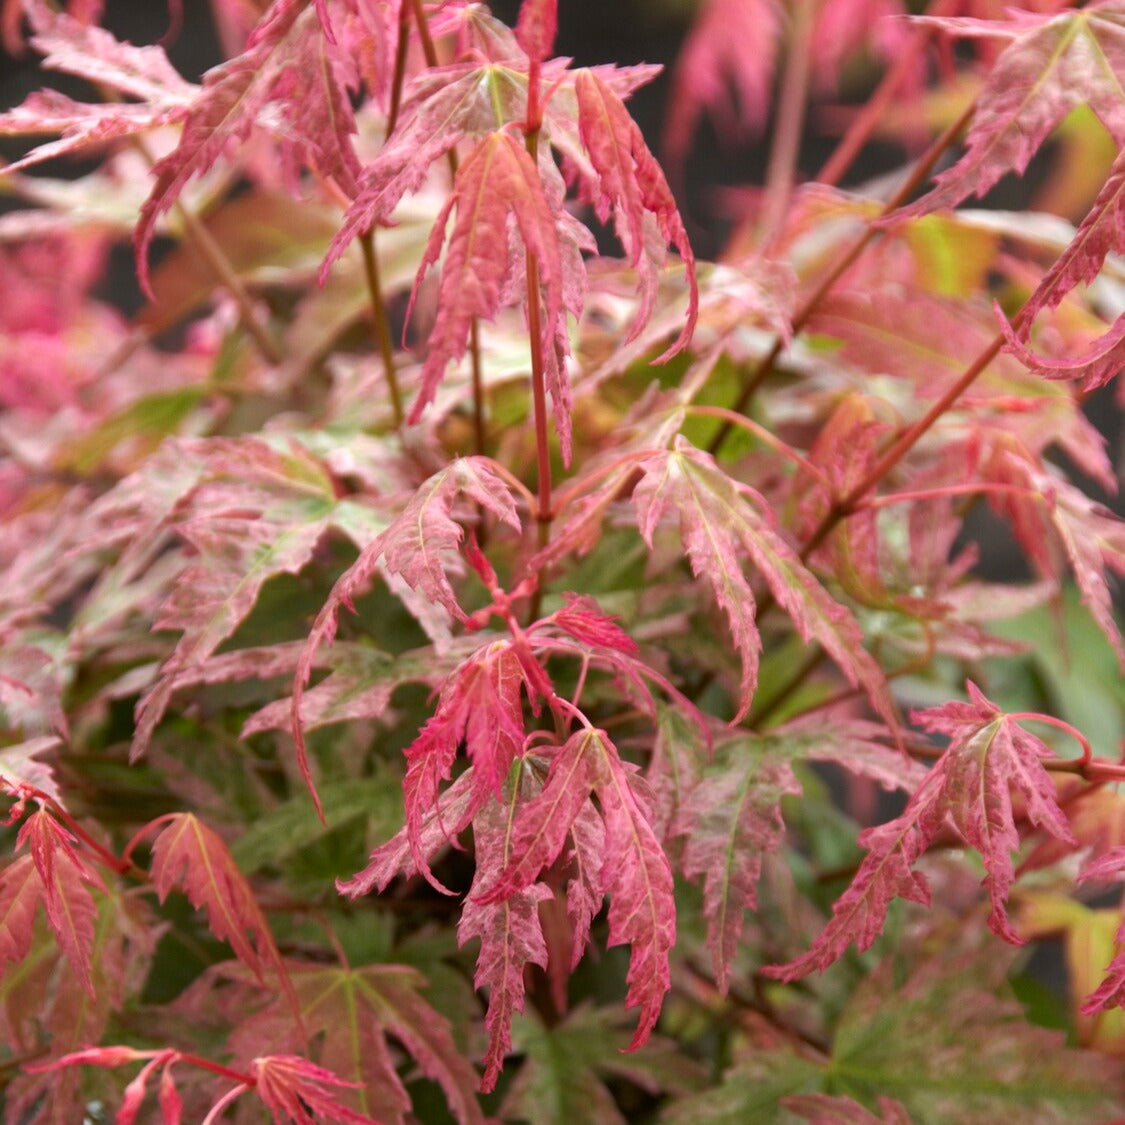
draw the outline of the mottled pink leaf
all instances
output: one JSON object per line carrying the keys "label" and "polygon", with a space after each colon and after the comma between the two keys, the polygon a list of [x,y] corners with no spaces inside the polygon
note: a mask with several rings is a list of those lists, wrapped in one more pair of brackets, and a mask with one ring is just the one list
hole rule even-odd
{"label": "mottled pink leaf", "polygon": [[680,334],[656,362],[667,360],[685,347],[692,337],[698,313],[698,290],[694,258],[682,221],[666,179],[617,93],[593,70],[579,70],[575,76],[580,134],[594,171],[594,177],[585,182],[598,217],[604,223],[612,214],[615,231],[631,264],[640,276],[640,308],[629,335],[632,340],[650,319],[655,303],[659,269],[664,264],[666,244],[675,245],[682,259],[689,286],[688,307]]}
{"label": "mottled pink leaf", "polygon": [[[458,944],[462,945],[477,936],[482,941],[474,977],[474,987],[490,991],[485,1022],[489,1038],[481,1089],[485,1093],[494,1088],[506,1054],[511,1046],[510,1024],[514,1014],[523,1011],[525,998],[524,969],[531,964],[547,969],[548,953],[538,913],[538,903],[552,896],[545,884],[537,883],[519,890],[501,901],[484,903],[471,892],[464,906],[458,928]],[[507,866],[512,854],[507,831],[508,811],[505,805],[494,801],[488,803],[474,821],[474,837],[477,871],[474,883]]]}
{"label": "mottled pink leaf", "polygon": [[970,703],[951,702],[911,716],[924,729],[950,737],[950,744],[909,801],[901,817],[862,832],[857,840],[868,852],[847,892],[833,906],[833,917],[807,953],[785,965],[766,968],[767,974],[789,981],[830,966],[853,941],[861,951],[869,947],[882,930],[891,900],[897,896],[927,906],[931,896],[926,878],[912,867],[947,824],[982,855],[992,908],[988,924],[998,936],[1017,945],[1022,941],[1011,927],[1005,907],[1014,876],[1011,854],[1021,843],[1012,808],[1011,790],[1021,793],[1031,823],[1059,839],[1076,844],[1067,819],[1058,803],[1054,784],[1041,759],[1053,757],[1048,747],[996,708],[969,682]]}
{"label": "mottled pink leaf", "polygon": [[458,549],[465,531],[454,517],[454,507],[463,496],[518,531],[521,524],[508,484],[485,457],[459,458],[424,482],[394,521],[362,550],[358,559],[337,581],[315,621],[295,673],[292,698],[292,728],[303,776],[316,802],[300,721],[302,701],[318,649],[334,638],[341,606],[350,606],[377,571],[400,577],[428,603],[439,605],[455,619],[466,620],[446,573],[459,563]]}
{"label": "mottled pink leaf", "polygon": [[206,909],[209,927],[217,938],[230,944],[236,956],[260,978],[265,968],[273,968],[285,979],[281,959],[265,918],[247,881],[237,867],[222,839],[191,813],[175,813],[152,823],[162,826],[152,846],[151,879],[161,901],[175,888],[181,889],[196,909]]}
{"label": "mottled pink leaf", "polygon": [[779,848],[785,835],[779,805],[782,796],[802,792],[789,763],[776,753],[757,751],[741,742],[734,753],[692,789],[681,806],[672,827],[673,834],[686,837],[681,860],[683,874],[693,881],[704,875],[704,912],[707,922],[707,943],[712,955],[717,986],[724,995],[728,989],[735,953],[742,935],[745,909],[755,909],[763,857]]}
{"label": "mottled pink leaf", "polygon": [[730,146],[761,130],[766,121],[779,38],[781,13],[775,0],[704,0],[677,58],[672,74],[664,137],[665,151],[674,169],[681,169],[689,152],[696,125],[705,108],[712,116],[718,136]]}
{"label": "mottled pink leaf", "polygon": [[[1083,1001],[1080,1009],[1084,1016],[1116,1007],[1125,1008],[1125,922],[1116,933],[1116,941],[1121,948],[1105,970],[1106,976],[1097,989]],[[1125,880],[1125,847],[1119,846],[1106,852],[1084,867],[1078,877],[1078,882]]]}
{"label": "mottled pink leaf", "polygon": [[981,468],[984,478],[1019,487],[1029,494],[990,495],[990,504],[1010,519],[1014,534],[1035,567],[1056,581],[1062,577],[1054,544],[1061,544],[1087,608],[1113,647],[1125,668],[1125,646],[1120,635],[1107,578],[1107,569],[1125,575],[1125,523],[1109,509],[1089,497],[1063,477],[1059,471],[1037,459],[1016,441],[1000,440]]}
{"label": "mottled pink leaf", "polygon": [[640,1007],[638,1025],[627,1050],[636,1050],[647,1042],[661,1011],[664,996],[671,986],[669,956],[676,938],[676,916],[672,870],[651,824],[649,813],[638,796],[635,768],[622,762],[609,738],[602,738],[603,776],[597,791],[605,825],[605,858],[599,879],[609,895],[609,945],[629,944],[630,948],[626,1005]]}
{"label": "mottled pink leaf", "polygon": [[344,1080],[325,1068],[294,1055],[279,1055],[256,1058],[250,1064],[251,1074],[256,1078],[255,1093],[270,1110],[275,1122],[290,1121],[297,1125],[317,1125],[318,1121],[342,1122],[346,1125],[379,1125],[371,1118],[340,1104],[330,1088],[353,1087],[353,1083]]}
{"label": "mottled pink leaf", "polygon": [[736,722],[747,714],[756,684],[760,637],[754,620],[755,598],[742,570],[744,557],[751,559],[781,606],[787,611],[804,640],[818,640],[852,683],[863,687],[879,713],[892,723],[896,722],[880,668],[864,648],[862,632],[852,615],[829,595],[758,508],[765,502],[750,489],[727,476],[711,457],[678,438],[675,451],[658,453],[640,463],[643,477],[633,493],[641,533],[651,546],[657,524],[667,514],[677,514],[680,532],[694,574],[705,579],[728,620],[743,665]]}
{"label": "mottled pink leaf", "polygon": [[18,857],[0,870],[0,968],[6,961],[18,965],[30,950],[35,912],[42,895],[42,884],[31,855]]}
{"label": "mottled pink leaf", "polygon": [[430,872],[420,845],[421,825],[426,814],[437,804],[441,783],[450,777],[452,766],[462,742],[473,765],[474,782],[482,789],[498,795],[513,761],[521,753],[525,736],[522,701],[524,669],[512,643],[498,640],[483,647],[450,676],[443,687],[435,714],[424,724],[415,741],[406,749],[407,772],[403,782],[404,801],[414,861],[419,871],[436,887],[443,889]]}
{"label": "mottled pink leaf", "polygon": [[558,0],[523,0],[514,32],[516,40],[533,62],[542,62],[549,57],[554,41],[557,29],[557,12]]}
{"label": "mottled pink leaf", "polygon": [[895,217],[917,216],[957,204],[971,195],[982,196],[1007,172],[1021,173],[1057,125],[1076,107],[1089,104],[1118,143],[1125,143],[1125,100],[1120,76],[1125,72],[1125,19],[1118,4],[1111,1],[1053,15],[1036,15],[1015,11],[1008,21],[942,18],[929,21],[954,35],[998,37],[1011,40],[989,72],[977,102],[960,161],[936,178],[934,189]]}
{"label": "mottled pink leaf", "polygon": [[[39,809],[24,821],[17,837],[17,847],[28,846],[40,883],[40,892],[50,927],[73,969],[78,981],[90,998],[96,996],[91,968],[97,908],[87,886],[103,887],[95,870],[81,858],[76,849],[77,838],[44,809]],[[25,917],[27,886],[20,893],[20,918]]]}
{"label": "mottled pink leaf", "polygon": [[[421,375],[422,389],[412,408],[409,420],[415,422],[432,399],[447,365],[465,352],[474,318],[493,319],[500,308],[513,272],[525,267],[524,251],[535,259],[543,294],[541,347],[544,353],[552,353],[564,335],[563,264],[559,227],[538,170],[523,145],[507,132],[493,132],[480,141],[459,168],[450,197],[438,216],[418,270],[414,292],[431,265],[437,261],[445,241],[445,226],[454,208],[456,215],[443,261],[437,299],[438,310]],[[555,418],[565,457],[569,458],[569,397],[554,386]],[[509,229],[517,229],[522,246],[515,257]]]}
{"label": "mottled pink leaf", "polygon": [[189,180],[209,170],[236,145],[246,140],[255,127],[264,127],[279,136],[285,150],[336,181],[346,193],[355,194],[360,167],[350,142],[356,126],[347,87],[355,81],[351,61],[325,33],[314,9],[301,0],[274,0],[252,33],[244,52],[208,72],[186,118],[179,145],[153,167],[155,183],[143,210],[134,237],[141,285],[148,286],[147,252],[159,217],[174,205]]}

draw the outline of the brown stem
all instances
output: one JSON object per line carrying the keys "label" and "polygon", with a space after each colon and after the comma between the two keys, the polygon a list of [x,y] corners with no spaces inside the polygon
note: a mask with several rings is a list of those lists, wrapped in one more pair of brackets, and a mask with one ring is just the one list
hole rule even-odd
{"label": "brown stem", "polygon": [[371,302],[373,333],[376,345],[381,355],[390,392],[396,428],[402,429],[405,419],[401,392],[394,363],[394,352],[386,309],[383,299],[374,242],[374,229],[369,229],[359,236],[364,264],[366,281]]}
{"label": "brown stem", "polygon": [[[870,137],[882,115],[888,109],[903,83],[921,62],[921,57],[935,34],[936,28],[931,24],[915,25],[914,35],[899,54],[894,66],[885,73],[877,88],[863,105],[832,154],[816,177],[816,182],[836,186],[846,173]],[[959,0],[936,0],[927,14],[934,17],[951,15],[959,7]]]}
{"label": "brown stem", "polygon": [[810,42],[817,0],[796,0],[792,7],[793,24],[779,96],[779,102],[774,134],[766,175],[765,201],[756,239],[759,248],[769,242],[781,227],[795,184],[800,145],[808,99],[811,54]]}
{"label": "brown stem", "polygon": [[885,477],[968,388],[999,353],[1005,341],[1004,335],[1000,332],[966,369],[958,380],[941,396],[927,412],[896,439],[862,480],[855,485],[844,497],[834,501],[800,551],[800,557],[805,561],[840,521],[853,513],[864,496]]}
{"label": "brown stem", "polygon": [[409,25],[411,10],[407,4],[401,4],[400,9],[394,68],[391,89],[391,95],[386,132],[388,137],[395,131],[401,105],[401,97],[404,84],[409,38]]}
{"label": "brown stem", "polygon": [[[173,206],[182,221],[187,238],[237,304],[243,324],[263,358],[272,365],[279,366],[283,357],[266,328],[258,320],[251,296],[232,265],[206,227],[192,211],[178,200]],[[155,159],[141,138],[135,137],[131,139],[133,146],[142,156],[150,168],[154,167]]]}
{"label": "brown stem", "polygon": [[[941,156],[957,138],[971,117],[973,106],[969,106],[932,144],[900,187],[882,208],[879,217],[883,218],[905,203],[924,182]],[[869,244],[883,231],[873,221],[825,275],[794,315],[792,326],[793,335],[801,330],[827,294],[844,273],[852,266]],[[776,361],[785,347],[785,338],[777,336],[767,354],[758,362],[731,408],[737,414],[743,413],[757,390],[770,374]],[[732,430],[731,423],[725,421],[707,448],[712,455],[716,455]]]}
{"label": "brown stem", "polygon": [[[811,673],[823,663],[827,655],[824,649],[816,645],[799,667],[795,671],[787,683],[782,686],[762,707],[750,716],[748,724],[752,729],[760,729],[766,722],[802,685]],[[757,615],[761,614],[760,604]]]}

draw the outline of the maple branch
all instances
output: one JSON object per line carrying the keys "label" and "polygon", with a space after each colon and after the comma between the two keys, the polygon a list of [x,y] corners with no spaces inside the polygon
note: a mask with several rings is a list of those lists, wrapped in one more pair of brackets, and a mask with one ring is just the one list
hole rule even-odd
{"label": "maple branch", "polygon": [[373,331],[375,341],[381,355],[390,392],[396,428],[401,430],[405,420],[402,397],[394,362],[394,354],[386,308],[383,300],[374,243],[374,228],[360,233],[359,238],[364,264],[366,282],[371,302]]}
{"label": "maple branch", "polygon": [[946,412],[998,355],[1005,341],[1004,333],[999,333],[923,416],[910,426],[895,440],[861,481],[856,484],[845,496],[833,502],[800,551],[800,556],[804,561],[821,544],[839,522],[854,513],[863,497],[883,479]]}
{"label": "maple branch", "polygon": [[386,132],[388,137],[392,134],[397,123],[401,105],[401,98],[404,84],[409,41],[409,27],[411,7],[404,3],[399,8],[398,32],[391,88],[391,95]]}
{"label": "maple branch", "polygon": [[684,412],[723,419],[730,425],[739,427],[752,434],[776,452],[793,462],[811,476],[825,488],[831,490],[831,482],[818,467],[775,435],[765,427],[742,414],[724,407],[689,403]]}
{"label": "maple branch", "polygon": [[983,494],[1014,495],[1037,501],[1043,501],[1043,495],[1028,487],[997,482],[978,481],[971,483],[897,492],[864,500],[857,505],[857,509],[877,509],[892,506],[896,504],[958,496],[978,497]]}
{"label": "maple branch", "polygon": [[783,78],[781,83],[774,135],[766,174],[765,201],[757,231],[757,245],[760,249],[774,237],[781,225],[792,195],[808,98],[811,58],[810,44],[816,0],[796,0],[792,6],[793,22]]}
{"label": "maple branch", "polygon": [[[794,315],[790,330],[794,336],[803,328],[820,303],[840,278],[855,262],[871,242],[884,231],[877,223],[908,200],[927,178],[941,156],[955,141],[972,116],[975,106],[971,103],[964,111],[931,145],[899,188],[883,206],[880,213],[828,271]],[[767,353],[756,365],[730,409],[737,414],[743,414],[755,393],[773,371],[774,365],[786,346],[786,338],[778,333]],[[708,452],[716,456],[733,428],[728,420],[719,430],[708,445]],[[729,249],[719,259],[729,261],[734,256]]]}
{"label": "maple branch", "polygon": [[428,21],[422,5],[422,0],[410,0],[410,5],[419,34],[425,60],[429,68],[436,68],[439,64],[436,48],[428,26]]}
{"label": "maple branch", "polygon": [[[241,321],[264,359],[273,366],[280,366],[283,357],[266,329],[259,321],[250,295],[236,271],[206,227],[186,205],[177,200],[173,206],[183,225],[187,238],[234,300],[239,309]],[[151,170],[157,163],[142,138],[134,136],[130,139],[132,146],[142,157]]]}
{"label": "maple branch", "polygon": [[[838,145],[815,178],[816,182],[832,186],[838,184],[868,141],[882,115],[890,106],[904,80],[913,73],[921,61],[922,55],[936,34],[937,28],[932,24],[915,24],[912,39],[899,53],[894,66],[884,74],[877,87],[853,119]],[[931,17],[943,17],[954,13],[959,6],[959,0],[937,0],[926,14]]]}
{"label": "maple branch", "polygon": [[[471,382],[473,398],[473,418],[474,452],[480,456],[484,456],[486,435],[484,412],[484,393],[478,318],[473,317],[470,326],[470,340],[469,349],[471,372]],[[485,541],[482,533],[481,543],[483,547]],[[481,532],[485,531],[482,525]]]}

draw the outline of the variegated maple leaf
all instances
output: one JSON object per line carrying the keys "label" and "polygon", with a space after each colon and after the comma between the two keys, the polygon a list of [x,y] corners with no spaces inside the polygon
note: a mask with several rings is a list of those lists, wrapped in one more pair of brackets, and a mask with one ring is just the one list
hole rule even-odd
{"label": "variegated maple leaf", "polygon": [[684,839],[680,863],[684,876],[694,881],[702,877],[708,948],[712,954],[716,984],[724,994],[729,985],[735,953],[742,936],[744,912],[757,906],[757,887],[764,857],[780,848],[785,830],[779,805],[784,796],[802,793],[791,763],[802,760],[832,762],[855,775],[873,779],[885,788],[912,791],[925,777],[925,769],[901,751],[886,745],[887,731],[879,724],[837,715],[811,715],[777,728],[764,737],[742,736],[721,744],[700,778],[682,797],[669,833]]}
{"label": "variegated maple leaf", "polygon": [[[494,1088],[511,1044],[511,1022],[514,1014],[524,1011],[525,994],[524,971],[530,965],[547,968],[548,952],[539,915],[539,903],[551,897],[551,890],[543,883],[533,882],[498,900],[482,900],[471,892],[458,923],[458,943],[462,945],[478,936],[481,942],[473,983],[477,989],[488,989],[489,997],[485,1023],[489,1036],[481,1088],[486,1093]],[[474,840],[477,868],[474,885],[487,881],[492,872],[504,869],[516,853],[509,825],[510,813],[507,803],[489,802],[474,821]]]}
{"label": "variegated maple leaf", "polygon": [[334,585],[313,626],[295,672],[291,708],[292,728],[303,776],[316,800],[305,752],[304,737],[300,721],[303,697],[318,649],[335,636],[340,608],[351,604],[378,571],[390,577],[397,576],[420,597],[406,602],[423,619],[437,628],[449,617],[466,622],[447,573],[459,565],[458,548],[465,530],[454,517],[454,507],[463,496],[517,531],[522,525],[507,482],[485,457],[459,458],[424,482],[389,526],[364,546],[357,560]]}
{"label": "variegated maple leaf", "polygon": [[266,968],[274,969],[288,993],[287,979],[280,955],[267,922],[246,879],[239,870],[222,839],[192,813],[172,813],[153,821],[139,832],[130,847],[157,826],[160,830],[152,846],[151,879],[162,903],[174,888],[181,889],[196,909],[206,908],[210,928],[217,938],[229,943],[236,956],[261,979]]}
{"label": "variegated maple leaf", "polygon": [[[744,140],[761,130],[768,117],[774,73],[784,30],[785,6],[776,0],[703,0],[673,69],[664,138],[667,155],[674,169],[679,170],[687,156],[698,120],[706,109],[721,140],[729,146]],[[865,43],[871,43],[884,58],[892,58],[906,33],[897,19],[905,10],[899,0],[826,0],[815,7],[810,42],[792,48],[808,51],[812,59],[812,79],[820,89],[833,89],[845,60]]]}
{"label": "variegated maple leaf", "polygon": [[1106,570],[1125,575],[1125,524],[1109,509],[1088,497],[1057,470],[1035,457],[1017,441],[1001,438],[995,442],[993,450],[982,466],[982,475],[987,479],[1017,486],[1017,492],[990,495],[990,504],[1009,518],[1014,534],[1036,568],[1058,583],[1065,571],[1059,556],[1059,546],[1070,566],[1084,602],[1125,668],[1125,645],[1119,632]]}
{"label": "variegated maple leaf", "polygon": [[96,907],[88,887],[104,888],[101,877],[77,849],[77,838],[44,808],[40,808],[25,820],[17,836],[16,848],[27,847],[31,855],[17,859],[0,873],[0,961],[21,962],[29,949],[36,904],[41,901],[55,939],[72,967],[75,977],[90,999],[96,995],[90,966],[95,940]]}
{"label": "variegated maple leaf", "polygon": [[1087,104],[1098,116],[1118,145],[1125,144],[1125,92],[1121,77],[1125,72],[1125,16],[1119,0],[1105,0],[1082,9],[1044,15],[1015,12],[1008,21],[944,18],[930,20],[953,35],[994,37],[1010,41],[986,77],[966,139],[964,155],[947,171],[936,177],[934,188],[921,199],[895,214],[895,218],[921,215],[943,207],[953,207],[971,195],[982,196],[1009,171],[1022,172],[1056,126],[1076,107]]}
{"label": "variegated maple leaf", "polygon": [[[521,754],[525,738],[522,699],[526,673],[517,650],[509,641],[495,641],[480,648],[443,685],[437,709],[406,751],[407,771],[403,786],[408,831],[416,867],[436,888],[444,890],[429,870],[419,839],[424,817],[438,802],[441,782],[449,778],[460,745],[464,745],[473,766],[474,784],[484,791],[498,796],[514,760]],[[535,686],[527,685],[534,707],[538,707]]]}
{"label": "variegated maple leaf", "polygon": [[81,151],[184,118],[200,88],[182,78],[171,64],[160,46],[137,47],[117,41],[109,32],[49,7],[43,0],[33,0],[26,5],[34,33],[31,45],[44,54],[43,67],[73,75],[135,101],[116,103],[81,103],[53,89],[31,94],[21,106],[0,115],[0,137],[60,133],[60,139],[38,145],[20,159],[4,166],[5,174],[66,154]]}
{"label": "variegated maple leaf", "polygon": [[183,442],[177,449],[187,462],[200,465],[202,478],[184,501],[175,528],[195,553],[181,571],[155,620],[156,628],[179,630],[180,639],[157,679],[139,701],[132,753],[135,758],[143,754],[179,683],[199,672],[253,609],[267,580],[280,573],[297,573],[307,564],[320,540],[332,526],[356,536],[385,526],[385,518],[337,497],[332,476],[322,462],[296,443],[278,450],[259,437]]}
{"label": "variegated maple leaf", "polygon": [[[349,967],[289,963],[288,968],[301,1017],[299,1026],[287,1001],[276,995],[266,1007],[259,1007],[260,988],[240,966],[229,964],[215,967],[216,980],[235,992],[248,1013],[228,1040],[236,1064],[244,1065],[264,1052],[295,1054],[305,1049],[310,1037],[318,1041],[317,1061],[335,1074],[351,1076],[357,1083],[353,1091],[341,1091],[337,1099],[387,1125],[402,1125],[410,1119],[411,1097],[396,1068],[396,1049],[391,1040],[405,1049],[421,1072],[440,1086],[459,1125],[485,1125],[475,1094],[479,1076],[458,1046],[448,1021],[422,996],[428,981],[415,969],[399,964],[378,964]],[[197,997],[191,996],[187,1009],[189,1014]]]}
{"label": "variegated maple leaf", "polygon": [[177,147],[153,166],[154,184],[134,234],[139,278],[147,288],[147,254],[159,217],[172,207],[189,181],[210,169],[238,143],[245,141],[255,128],[264,128],[276,136],[290,162],[306,164],[333,180],[349,195],[355,195],[360,166],[351,142],[356,127],[349,93],[359,84],[354,60],[320,17],[328,15],[323,1],[310,7],[305,0],[274,0],[253,30],[243,52],[205,74],[200,93],[192,100]]}
{"label": "variegated maple leaf", "polygon": [[1056,307],[1076,285],[1090,283],[1099,273],[1108,255],[1125,251],[1125,149],[1123,145],[1102,189],[1071,242],[1044,276],[1024,307],[1021,318],[1022,330],[1017,332],[1002,315],[1001,320],[1010,350],[1033,371],[1048,378],[1076,381],[1084,391],[1094,390],[1114,378],[1125,366],[1125,314],[1119,315],[1112,326],[1084,353],[1059,359],[1040,356],[1027,343],[1033,320],[1043,309]]}
{"label": "variegated maple leaf", "polygon": [[[604,852],[596,884],[602,894],[609,894],[609,945],[628,944],[631,948],[626,1003],[642,1010],[629,1050],[642,1046],[652,1032],[670,983],[668,958],[675,941],[675,911],[670,864],[653,829],[647,796],[633,766],[622,761],[613,743],[603,731],[588,727],[578,731],[554,754],[543,791],[518,807],[509,834],[510,843],[502,867],[494,865],[469,898],[485,904],[503,902],[533,886],[541,871],[554,863],[572,838],[577,851],[580,838],[575,831],[594,792],[597,796],[604,828]],[[591,857],[579,854],[580,865]]]}
{"label": "variegated maple leaf", "polygon": [[1052,756],[1048,747],[992,704],[970,680],[967,685],[970,703],[953,702],[911,715],[924,729],[950,737],[950,744],[909,801],[902,815],[889,822],[863,831],[857,841],[869,850],[849,888],[833,907],[833,916],[807,953],[784,965],[766,968],[767,974],[790,981],[835,963],[852,942],[863,952],[880,934],[893,897],[928,905],[931,895],[926,877],[913,867],[942,829],[949,826],[982,855],[991,905],[989,926],[997,935],[1016,945],[1022,942],[1011,926],[1005,907],[1014,876],[1011,854],[1021,843],[1012,808],[1012,790],[1021,794],[1030,823],[1072,846],[1077,843],[1057,799],[1054,783],[1041,761]]}
{"label": "variegated maple leaf", "polygon": [[[1109,965],[1105,967],[1106,976],[1096,990],[1082,1002],[1081,1012],[1086,1015],[1116,1007],[1125,1008],[1125,920],[1116,934],[1118,952]],[[1114,880],[1125,880],[1125,847],[1118,846],[1105,853],[1084,867],[1078,877],[1079,882]]]}
{"label": "variegated maple leaf", "polygon": [[815,639],[826,649],[853,685],[862,686],[880,714],[894,725],[895,719],[881,670],[864,648],[861,629],[849,611],[830,596],[759,508],[766,504],[752,489],[728,477],[710,456],[678,437],[674,450],[653,454],[639,464],[643,476],[633,493],[639,529],[651,548],[658,523],[667,515],[677,514],[680,533],[693,573],[706,581],[727,618],[743,666],[735,722],[746,716],[755,689],[761,640],[755,620],[755,597],[743,570],[743,557],[752,560],[779,604],[788,612],[805,642]]}
{"label": "variegated maple leaf", "polygon": [[[594,172],[583,179],[583,188],[602,223],[613,215],[614,229],[630,263],[638,272],[640,283],[640,306],[628,338],[633,339],[649,321],[655,304],[659,268],[663,263],[666,245],[671,244],[679,251],[687,277],[689,292],[688,306],[680,333],[656,362],[667,360],[685,347],[693,334],[698,314],[699,297],[694,257],[678,210],[664,175],[616,90],[596,70],[578,70],[573,81],[577,100],[579,132]],[[584,171],[580,165],[575,168],[581,177]]]}
{"label": "variegated maple leaf", "polygon": [[[543,290],[542,352],[554,354],[559,342],[565,340],[564,261],[556,216],[561,209],[561,199],[549,200],[541,174],[525,147],[505,130],[485,135],[458,169],[450,197],[438,216],[419,267],[415,288],[441,254],[447,220],[455,207],[456,217],[443,260],[438,295],[438,311],[422,371],[422,387],[408,420],[415,423],[431,399],[449,362],[466,352],[473,318],[492,319],[501,308],[514,276],[518,276],[527,255],[533,256]],[[565,456],[569,459],[569,391],[560,372],[550,388],[555,407],[555,418]],[[508,230],[518,230],[519,245],[513,245]]]}

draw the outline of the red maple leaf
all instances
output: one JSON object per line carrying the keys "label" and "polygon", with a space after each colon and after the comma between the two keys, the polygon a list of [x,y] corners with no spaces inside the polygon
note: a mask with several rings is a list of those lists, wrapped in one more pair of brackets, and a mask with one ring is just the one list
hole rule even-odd
{"label": "red maple leaf", "polygon": [[[40,808],[23,823],[17,837],[17,847],[28,846],[38,885],[31,884],[31,870],[18,862],[5,871],[0,898],[4,911],[0,921],[0,935],[6,934],[5,958],[21,959],[28,946],[35,900],[42,899],[50,927],[73,969],[79,982],[92,999],[95,993],[91,967],[97,909],[87,886],[103,887],[101,879],[76,849],[77,839],[44,808]],[[10,957],[19,952],[20,958]]]}
{"label": "red maple leaf", "polygon": [[350,606],[356,596],[366,588],[373,574],[380,570],[387,576],[400,575],[407,585],[421,595],[418,611],[432,617],[432,606],[440,606],[457,620],[467,620],[450,584],[446,570],[457,565],[457,549],[465,534],[461,524],[453,518],[454,506],[462,495],[518,531],[521,523],[507,482],[485,457],[459,458],[424,482],[394,521],[362,550],[358,559],[338,580],[317,617],[296,667],[291,704],[292,729],[302,774],[319,810],[308,762],[300,719],[303,697],[318,649],[334,638],[341,606]]}
{"label": "red maple leaf", "polygon": [[1077,843],[1057,800],[1054,784],[1041,759],[1053,757],[1048,747],[989,702],[970,680],[967,684],[970,703],[953,702],[911,715],[924,729],[949,736],[950,744],[909,801],[902,815],[887,823],[862,831],[857,842],[869,850],[848,890],[833,906],[833,917],[807,953],[788,964],[766,968],[767,974],[789,981],[830,966],[853,941],[861,952],[869,947],[882,930],[888,907],[896,895],[927,906],[931,895],[925,876],[912,868],[934,839],[947,824],[982,855],[992,909],[988,923],[995,933],[1016,945],[1022,942],[1010,926],[1005,906],[1014,877],[1011,854],[1021,843],[1013,816],[1011,790],[1017,790],[1024,798],[1027,816],[1033,825],[1070,844]]}
{"label": "red maple leaf", "polygon": [[690,287],[688,307],[680,334],[656,362],[671,358],[690,342],[697,318],[699,297],[694,258],[682,221],[666,179],[637,126],[611,84],[593,70],[579,70],[575,76],[579,131],[594,172],[583,183],[600,221],[605,222],[612,213],[616,233],[632,266],[638,270],[640,281],[640,306],[628,339],[634,338],[649,320],[655,303],[659,269],[664,261],[664,247],[670,243],[679,250]]}
{"label": "red maple leaf", "polygon": [[[523,1011],[525,994],[524,971],[529,964],[547,967],[548,953],[539,916],[538,903],[551,897],[551,890],[542,883],[531,883],[498,900],[482,900],[470,892],[457,927],[459,946],[477,936],[482,940],[474,977],[475,988],[490,990],[485,1025],[490,1035],[481,1087],[485,1093],[494,1088],[511,1042],[510,1026],[514,1014]],[[473,822],[477,869],[474,883],[487,880],[492,872],[503,869],[515,853],[508,825],[509,813],[507,805],[491,800]]]}
{"label": "red maple leaf", "polygon": [[236,956],[261,979],[265,967],[274,968],[285,985],[286,977],[281,958],[265,918],[250,887],[221,838],[191,813],[172,813],[152,821],[135,836],[126,853],[132,850],[138,840],[157,826],[161,829],[152,846],[151,878],[161,902],[176,888],[181,889],[195,908],[206,908],[210,928],[216,937],[229,943]]}
{"label": "red maple leaf", "polygon": [[[473,895],[484,904],[502,902],[532,886],[540,871],[557,860],[588,805],[591,792],[596,793],[604,826],[604,853],[595,882],[600,894],[609,894],[609,945],[628,944],[631,948],[626,1002],[642,1009],[629,1050],[642,1046],[652,1032],[670,981],[668,957],[675,940],[675,909],[670,865],[651,825],[651,814],[634,767],[623,762],[605,732],[584,727],[555,752],[543,791],[517,808],[503,867],[488,872]],[[590,861],[589,849],[576,846],[579,869]],[[579,899],[590,894],[592,872],[578,891]],[[584,917],[580,900],[571,905],[575,917]]]}
{"label": "red maple leaf", "polygon": [[[418,270],[415,291],[429,267],[437,261],[444,243],[447,220],[456,207],[456,215],[442,267],[438,296],[438,312],[422,371],[422,387],[408,420],[415,423],[433,396],[448,363],[466,351],[473,318],[493,319],[506,300],[513,278],[522,271],[526,253],[534,256],[544,293],[543,352],[554,355],[558,341],[564,340],[563,259],[557,217],[562,200],[549,201],[539,169],[520,141],[503,131],[486,134],[459,167],[450,196],[437,218]],[[566,457],[569,453],[569,391],[560,374],[551,387],[556,423]],[[518,245],[509,238],[509,228],[519,231]]]}
{"label": "red maple leaf", "polygon": [[331,1087],[354,1087],[354,1083],[343,1080],[330,1071],[296,1055],[275,1055],[256,1058],[250,1063],[250,1072],[256,1080],[254,1091],[271,1112],[275,1123],[285,1120],[298,1125],[317,1125],[318,1120],[341,1122],[345,1125],[377,1125],[372,1118],[340,1104],[331,1092]]}

